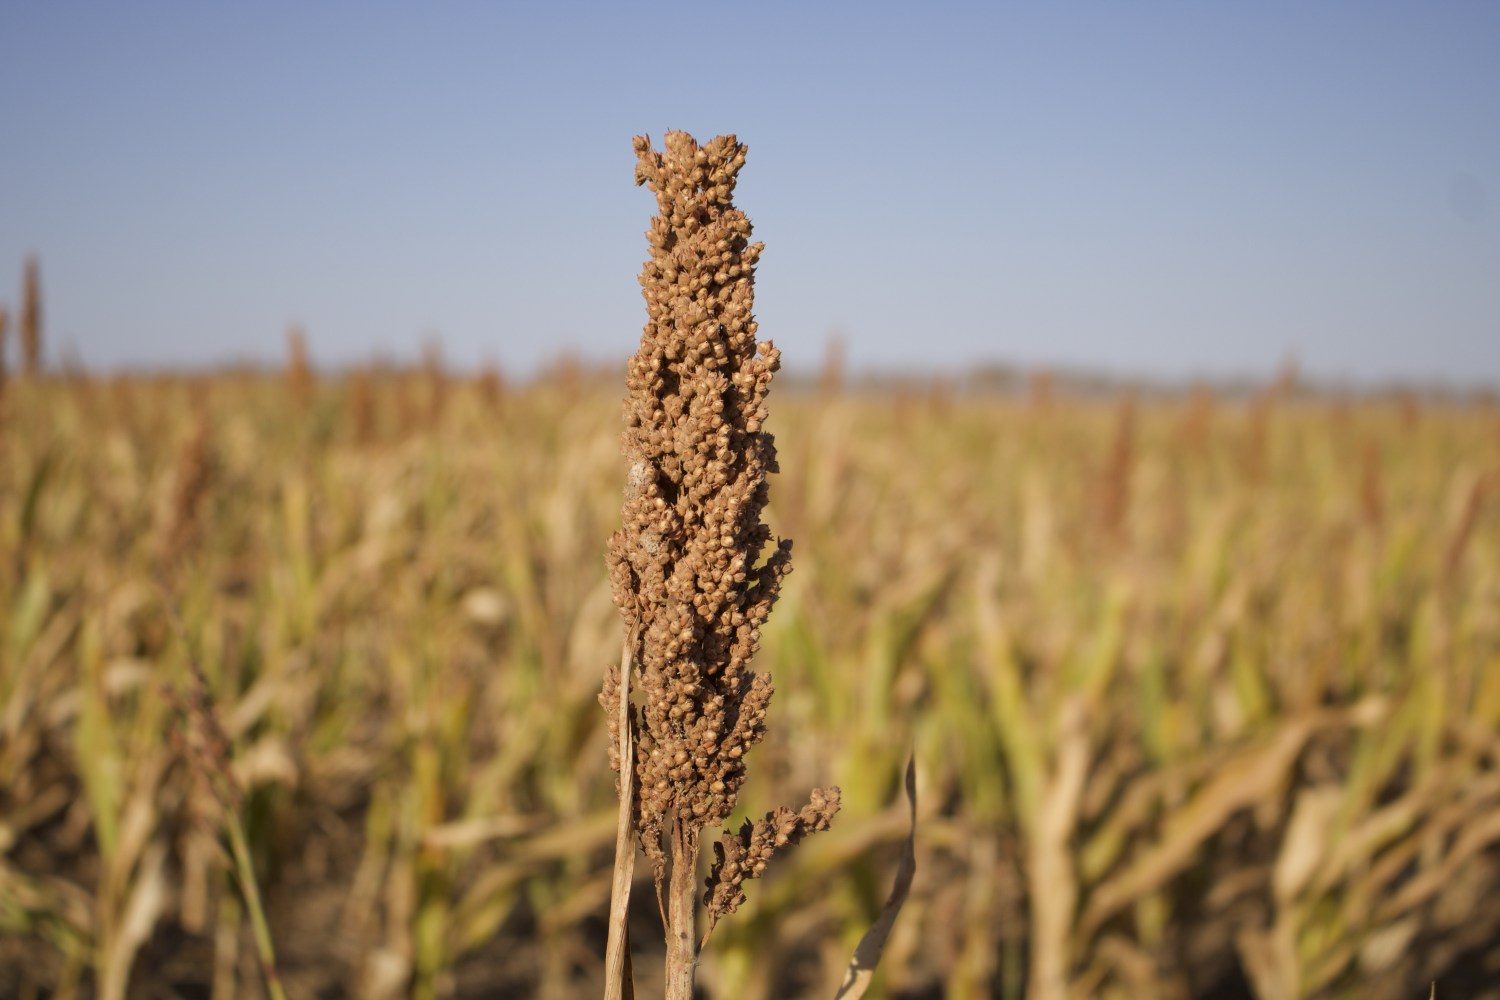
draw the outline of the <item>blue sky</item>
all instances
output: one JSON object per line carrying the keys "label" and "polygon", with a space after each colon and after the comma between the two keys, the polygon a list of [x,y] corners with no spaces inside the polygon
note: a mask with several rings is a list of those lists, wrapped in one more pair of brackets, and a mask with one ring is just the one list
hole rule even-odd
{"label": "blue sky", "polygon": [[851,367],[954,368],[979,361],[1074,365],[1166,376],[1268,372],[1290,353],[1316,375],[1500,382],[1500,3],[888,4],[626,4],[82,3],[0,1],[0,301],[15,303],[23,254],[41,253],[52,344],[70,344],[87,366],[186,364],[281,357],[285,325],[302,322],[320,363],[414,353],[434,333],[455,363],[491,358],[519,373],[568,348],[603,361],[633,351],[643,313],[636,282],[652,200],[631,185],[633,133],[734,131],[751,146],[738,197],[767,246],[757,291],[760,323],[793,364],[816,365],[832,330],[844,338]]}

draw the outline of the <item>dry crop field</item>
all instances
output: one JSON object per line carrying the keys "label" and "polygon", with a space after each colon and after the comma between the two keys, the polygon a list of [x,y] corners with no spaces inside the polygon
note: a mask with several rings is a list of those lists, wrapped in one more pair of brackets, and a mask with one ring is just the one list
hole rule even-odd
{"label": "dry crop field", "polygon": [[[771,419],[781,456],[766,515],[797,555],[756,662],[776,677],[775,717],[740,796],[740,815],[798,801],[824,781],[844,790],[838,821],[774,865],[704,955],[699,985],[713,997],[831,996],[852,947],[882,905],[907,830],[900,775],[912,751],[920,790],[917,879],[880,967],[883,996],[1138,997],[1391,997],[1500,995],[1500,412],[1491,404],[1264,393],[1249,400],[841,388],[777,385]],[[226,796],[197,772],[180,696],[200,678],[226,733],[206,754],[234,776],[244,841],[287,996],[597,996],[617,813],[599,683],[621,644],[603,553],[621,514],[620,380],[566,368],[524,386],[421,370],[315,375],[298,354],[285,373],[153,378],[11,377],[0,392],[0,996],[233,997],[263,991],[254,925],[213,813]],[[635,898],[638,983],[649,996],[661,937],[645,868]]]}

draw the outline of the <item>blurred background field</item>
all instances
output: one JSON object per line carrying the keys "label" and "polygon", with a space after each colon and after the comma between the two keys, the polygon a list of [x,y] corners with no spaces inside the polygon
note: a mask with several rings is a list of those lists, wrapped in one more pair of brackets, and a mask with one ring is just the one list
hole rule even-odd
{"label": "blurred background field", "polygon": [[[919,785],[918,876],[879,975],[884,996],[1018,997],[1038,967],[1081,997],[1383,997],[1500,996],[1500,407],[1485,399],[1309,393],[1290,379],[1249,393],[1088,391],[1041,376],[1008,388],[958,381],[846,385],[833,364],[823,378],[781,382],[771,399],[782,470],[772,481],[771,523],[795,542],[793,571],[756,665],[776,678],[771,727],[740,802],[752,812],[840,783],[846,805],[833,828],[776,865],[706,952],[702,981],[713,997],[827,996],[887,891],[906,828],[899,775],[914,747]],[[564,364],[525,384],[426,367],[315,374],[297,351],[286,371],[169,377],[11,376],[0,403],[0,996],[238,997],[261,990],[248,923],[180,753],[167,693],[198,662],[231,738],[250,845],[289,995],[578,997],[599,988],[615,807],[597,687],[620,642],[602,555],[620,508],[619,375]],[[655,909],[641,890],[637,970],[649,990]]]}

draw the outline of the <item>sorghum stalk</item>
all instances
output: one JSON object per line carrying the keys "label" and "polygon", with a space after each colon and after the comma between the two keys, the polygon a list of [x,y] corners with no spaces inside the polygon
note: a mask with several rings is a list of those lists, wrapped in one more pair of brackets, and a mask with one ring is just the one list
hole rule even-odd
{"label": "sorghum stalk", "polygon": [[3,393],[4,386],[8,373],[6,356],[9,327],[9,314],[4,306],[0,306],[0,393]]}
{"label": "sorghum stalk", "polygon": [[291,325],[286,331],[287,359],[285,374],[285,382],[289,392],[300,405],[306,405],[313,395],[314,377],[308,350],[306,332],[300,325]]}
{"label": "sorghum stalk", "polygon": [[27,256],[24,267],[22,301],[19,319],[19,334],[24,374],[34,376],[40,372],[42,356],[42,307],[39,265],[36,256]]}
{"label": "sorghum stalk", "polygon": [[[781,539],[766,553],[772,532],[760,518],[768,497],[766,477],[777,469],[773,437],[765,430],[766,396],[780,356],[771,342],[757,342],[752,308],[754,268],[764,245],[750,243],[751,223],[730,201],[747,149],[731,134],[700,146],[685,132],[668,132],[660,154],[644,136],[635,139],[636,181],[655,192],[659,211],[646,235],[651,251],[640,277],[648,316],[638,351],[628,364],[623,450],[630,464],[620,529],[609,542],[613,597],[622,615],[634,670],[629,686],[641,699],[622,715],[634,734],[634,821],[643,852],[650,861],[667,927],[667,998],[691,998],[696,951],[697,867],[702,829],[728,819],[745,778],[746,752],[763,738],[772,686],[769,677],[749,671],[763,625],[790,565],[791,542]],[[773,851],[827,825],[838,808],[839,791],[818,789],[800,813],[783,808],[722,838],[705,894],[709,927],[742,902],[741,883],[760,874]],[[620,675],[611,668],[601,697],[611,724],[613,765],[620,769]]]}

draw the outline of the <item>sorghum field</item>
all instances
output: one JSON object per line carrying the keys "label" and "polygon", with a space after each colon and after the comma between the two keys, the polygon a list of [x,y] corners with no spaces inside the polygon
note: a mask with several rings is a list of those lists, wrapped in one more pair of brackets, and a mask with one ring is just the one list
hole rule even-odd
{"label": "sorghum field", "polygon": [[[881,964],[876,992],[903,997],[1427,997],[1500,997],[1500,412],[1492,403],[1403,398],[1339,399],[1283,389],[1239,396],[1025,392],[841,387],[835,377],[820,387],[778,382],[771,410],[781,460],[766,513],[777,534],[795,539],[795,564],[757,657],[778,690],[738,808],[753,815],[837,782],[844,806],[832,827],[776,861],[704,954],[699,984],[714,997],[832,996],[854,945],[882,906],[908,829],[900,776],[914,753],[919,793],[916,880]],[[0,395],[0,996],[233,998],[263,994],[255,932],[200,769],[218,762],[244,791],[237,809],[287,996],[585,996],[599,993],[617,809],[599,683],[621,648],[603,550],[621,515],[620,378],[567,367],[523,386],[423,369],[314,374],[298,351],[285,372],[115,379],[11,376]],[[637,983],[650,996],[661,938],[647,866],[635,892]],[[183,697],[199,672],[228,742],[185,752]]]}

